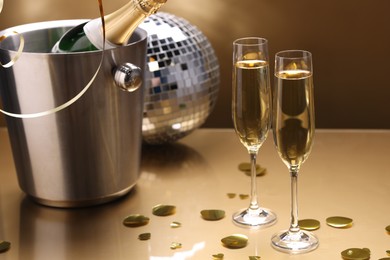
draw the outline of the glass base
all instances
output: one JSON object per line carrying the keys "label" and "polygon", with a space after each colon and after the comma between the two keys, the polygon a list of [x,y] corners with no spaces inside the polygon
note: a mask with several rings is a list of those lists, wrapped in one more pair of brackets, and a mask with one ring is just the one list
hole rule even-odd
{"label": "glass base", "polygon": [[297,254],[309,252],[317,248],[319,244],[319,242],[316,236],[310,232],[305,231],[301,230],[295,233],[291,232],[287,230],[288,231],[283,231],[276,234],[272,237],[271,242],[272,246],[277,250],[283,252],[291,254]]}
{"label": "glass base", "polygon": [[256,210],[248,209],[243,209],[233,215],[233,222],[237,225],[241,226],[242,227],[257,228],[270,226],[276,223],[277,218],[275,213],[268,209],[264,208],[260,208]]}

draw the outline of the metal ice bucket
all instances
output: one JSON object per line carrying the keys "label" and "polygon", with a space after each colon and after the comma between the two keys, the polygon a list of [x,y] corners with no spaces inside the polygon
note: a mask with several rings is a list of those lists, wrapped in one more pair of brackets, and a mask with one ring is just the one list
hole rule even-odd
{"label": "metal ice bucket", "polygon": [[[41,204],[58,207],[77,207],[94,205],[110,201],[128,193],[135,184],[139,175],[141,148],[143,101],[143,91],[141,87],[132,92],[122,91],[112,76],[128,63],[144,69],[147,44],[147,32],[137,29],[130,40],[128,45],[105,51],[103,65],[92,85],[84,95],[70,106],[56,113],[36,118],[21,119],[7,116],[6,118],[19,184],[23,191]],[[87,84],[97,70],[102,56],[102,51],[74,53],[50,53],[51,49],[65,31],[84,21],[82,20],[64,20],[22,25],[0,32],[0,36],[9,31],[16,31],[25,37],[25,48],[17,62],[10,68],[0,67],[0,87],[4,110],[15,113],[29,114],[49,110],[62,104],[76,96]],[[0,60],[3,65],[14,57],[19,46],[19,35],[13,35],[0,42]]]}

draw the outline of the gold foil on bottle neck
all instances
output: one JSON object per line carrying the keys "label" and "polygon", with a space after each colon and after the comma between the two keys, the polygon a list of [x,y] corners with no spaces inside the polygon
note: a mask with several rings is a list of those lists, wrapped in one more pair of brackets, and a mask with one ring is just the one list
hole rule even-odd
{"label": "gold foil on bottle neck", "polygon": [[144,19],[150,15],[157,12],[159,9],[167,0],[131,0],[125,5],[121,8],[114,12],[105,16],[106,28],[106,39],[110,42],[117,45],[121,45],[126,44],[133,32]]}
{"label": "gold foil on bottle neck", "polygon": [[157,12],[160,8],[161,6],[167,2],[167,0],[135,0],[139,5],[142,9],[144,11],[149,14],[153,14]]}

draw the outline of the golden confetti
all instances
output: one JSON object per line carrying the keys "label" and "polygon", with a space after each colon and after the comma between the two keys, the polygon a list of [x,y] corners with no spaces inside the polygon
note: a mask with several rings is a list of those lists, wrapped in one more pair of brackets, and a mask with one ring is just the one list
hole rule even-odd
{"label": "golden confetti", "polygon": [[224,254],[220,253],[218,254],[212,255],[213,259],[216,260],[222,260],[224,258]]}
{"label": "golden confetti", "polygon": [[[251,164],[247,162],[243,162],[245,163],[240,163],[238,166],[238,168],[239,170],[244,172],[246,171],[250,171],[251,169]],[[259,165],[256,165],[256,169],[257,167]]]}
{"label": "golden confetti", "polygon": [[208,210],[203,210],[202,209],[201,214],[203,218],[203,219],[212,221],[219,220],[225,217],[225,212],[224,210],[210,209]]}
{"label": "golden confetti", "polygon": [[139,235],[138,238],[140,240],[149,240],[151,237],[151,233],[143,233]]}
{"label": "golden confetti", "polygon": [[243,199],[248,199],[249,197],[249,195],[247,194],[239,194],[240,199],[245,200]]}
{"label": "golden confetti", "polygon": [[177,242],[172,242],[170,248],[174,250],[177,249],[181,248],[182,246],[182,244]]}
{"label": "golden confetti", "polygon": [[[244,163],[240,163],[238,167],[238,169],[246,174],[246,175],[251,176],[251,164],[246,162]],[[256,164],[256,176],[261,176],[265,174],[266,172],[266,168],[262,168],[260,165]]]}
{"label": "golden confetti", "polygon": [[259,260],[262,258],[259,256],[249,256],[249,260]]}
{"label": "golden confetti", "polygon": [[352,226],[353,220],[350,218],[338,216],[333,216],[335,217],[328,217],[326,220],[327,224],[332,227],[339,228],[347,228],[351,226]]}
{"label": "golden confetti", "polygon": [[385,228],[388,233],[390,234],[390,225]]}
{"label": "golden confetti", "polygon": [[123,224],[128,227],[138,227],[143,226],[149,223],[149,218],[139,214],[134,214],[128,216],[124,219]]}
{"label": "golden confetti", "polygon": [[7,241],[0,241],[0,253],[1,253],[5,252],[9,250],[11,246],[11,243]]}
{"label": "golden confetti", "polygon": [[370,259],[370,250],[367,248],[359,249],[361,248],[350,248],[341,252],[341,255],[343,259],[348,260],[366,260]]}
{"label": "golden confetti", "polygon": [[170,225],[171,228],[177,228],[181,227],[181,223],[179,222],[174,221],[174,223],[173,221]]}
{"label": "golden confetti", "polygon": [[244,235],[240,234],[234,234],[221,239],[222,244],[226,247],[232,249],[236,249],[246,247],[248,242],[248,237]]}
{"label": "golden confetti", "polygon": [[[262,176],[266,174],[266,169],[264,168],[260,168],[260,170],[256,172],[256,175],[257,177]],[[251,172],[250,171],[246,171],[244,172],[247,176],[251,176]]]}
{"label": "golden confetti", "polygon": [[316,230],[320,228],[320,222],[318,220],[312,219],[303,219],[298,221],[298,224],[300,228],[305,230],[312,231]]}
{"label": "golden confetti", "polygon": [[159,216],[167,216],[175,214],[176,210],[176,207],[172,205],[166,205],[160,204],[153,207],[153,211],[152,211],[154,215]]}
{"label": "golden confetti", "polygon": [[232,199],[236,197],[236,193],[227,193],[228,198]]}
{"label": "golden confetti", "polygon": [[390,250],[386,250],[387,255],[390,256]]}

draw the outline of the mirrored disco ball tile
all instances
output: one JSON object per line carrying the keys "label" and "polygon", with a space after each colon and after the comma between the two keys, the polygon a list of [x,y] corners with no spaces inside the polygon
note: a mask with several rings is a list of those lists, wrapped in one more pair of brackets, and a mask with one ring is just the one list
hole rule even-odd
{"label": "mirrored disco ball tile", "polygon": [[220,81],[219,63],[211,44],[199,29],[184,19],[164,12],[160,12],[148,18],[139,26],[148,32],[147,69],[145,73],[145,92],[143,126],[142,131],[143,141],[149,144],[161,144],[178,140],[203,124],[213,109],[217,99]]}

